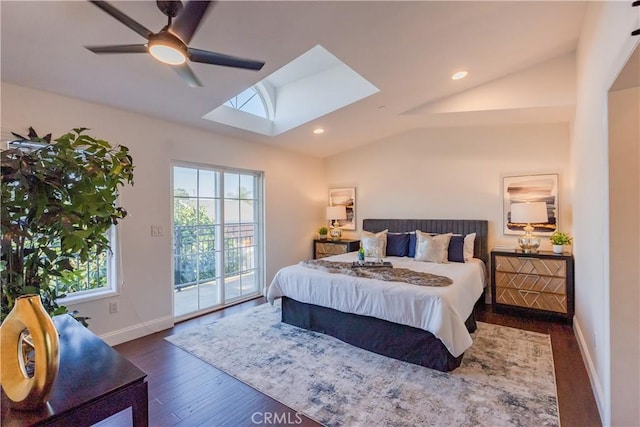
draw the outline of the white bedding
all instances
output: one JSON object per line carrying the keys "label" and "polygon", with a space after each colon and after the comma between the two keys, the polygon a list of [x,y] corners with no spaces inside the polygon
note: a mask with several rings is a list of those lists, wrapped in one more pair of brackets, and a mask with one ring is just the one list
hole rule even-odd
{"label": "white bedding", "polygon": [[[441,340],[452,355],[458,358],[472,343],[472,339],[464,323],[471,313],[474,305],[482,293],[485,283],[486,270],[482,260],[474,259],[466,263],[450,263],[440,264],[416,261],[412,258],[404,257],[386,257],[384,261],[391,261],[395,267],[401,267],[449,277],[455,282],[446,287],[429,287],[336,274],[308,268],[297,264],[283,268],[275,276],[266,293],[267,300],[272,303],[284,295],[300,302],[327,307],[344,312],[370,316],[401,324],[423,329],[432,333]],[[329,261],[355,261],[357,256],[355,252],[324,258]]]}

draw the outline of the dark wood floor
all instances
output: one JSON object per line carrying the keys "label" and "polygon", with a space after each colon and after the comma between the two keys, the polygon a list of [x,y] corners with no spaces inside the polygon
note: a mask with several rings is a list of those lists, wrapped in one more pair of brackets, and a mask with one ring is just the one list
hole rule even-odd
{"label": "dark wood floor", "polygon": [[[178,324],[174,328],[119,345],[115,348],[148,374],[150,426],[222,426],[281,425],[285,424],[309,426],[317,424],[306,418],[301,419],[294,411],[167,342],[163,338],[197,325],[209,323],[213,320],[233,314],[265,302],[263,297]],[[477,319],[481,321],[524,329],[551,335],[556,375],[561,423],[563,427],[576,426],[601,426],[600,419],[589,381],[572,328],[568,325],[528,319],[493,312],[489,306],[481,306],[477,311]],[[100,424],[106,426],[125,426],[127,414],[122,414]]]}

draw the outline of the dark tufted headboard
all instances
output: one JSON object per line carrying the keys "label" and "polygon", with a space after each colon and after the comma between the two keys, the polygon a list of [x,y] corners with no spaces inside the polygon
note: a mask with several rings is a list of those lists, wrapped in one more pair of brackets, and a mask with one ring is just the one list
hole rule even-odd
{"label": "dark tufted headboard", "polygon": [[446,233],[450,232],[463,235],[475,232],[476,234],[474,249],[474,257],[481,259],[488,265],[489,252],[488,251],[488,220],[429,219],[363,219],[363,230],[374,232],[378,232],[387,229],[392,233],[410,232],[418,230],[431,233]]}

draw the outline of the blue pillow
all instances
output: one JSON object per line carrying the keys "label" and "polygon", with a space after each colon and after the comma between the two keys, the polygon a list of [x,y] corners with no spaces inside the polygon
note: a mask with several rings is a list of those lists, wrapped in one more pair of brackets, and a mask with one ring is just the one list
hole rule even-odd
{"label": "blue pillow", "polygon": [[448,250],[448,261],[453,262],[458,262],[463,263],[465,262],[464,257],[464,236],[458,235],[453,235],[450,240]]}
{"label": "blue pillow", "polygon": [[409,233],[408,255],[408,257],[415,257],[416,242],[417,240],[416,233]]}
{"label": "blue pillow", "polygon": [[387,237],[386,256],[393,256],[404,257],[408,255],[409,251],[409,233],[401,233],[397,234],[393,233],[388,233]]}

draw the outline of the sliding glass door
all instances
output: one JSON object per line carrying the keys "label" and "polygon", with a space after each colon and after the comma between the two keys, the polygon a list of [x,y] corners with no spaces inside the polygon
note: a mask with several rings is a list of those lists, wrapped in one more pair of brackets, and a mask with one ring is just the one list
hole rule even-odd
{"label": "sliding glass door", "polygon": [[262,222],[263,214],[262,191],[262,176],[260,172],[243,171],[212,167],[177,165],[173,167],[173,224],[174,314],[176,318],[186,317],[260,294],[263,286],[262,247]]}

